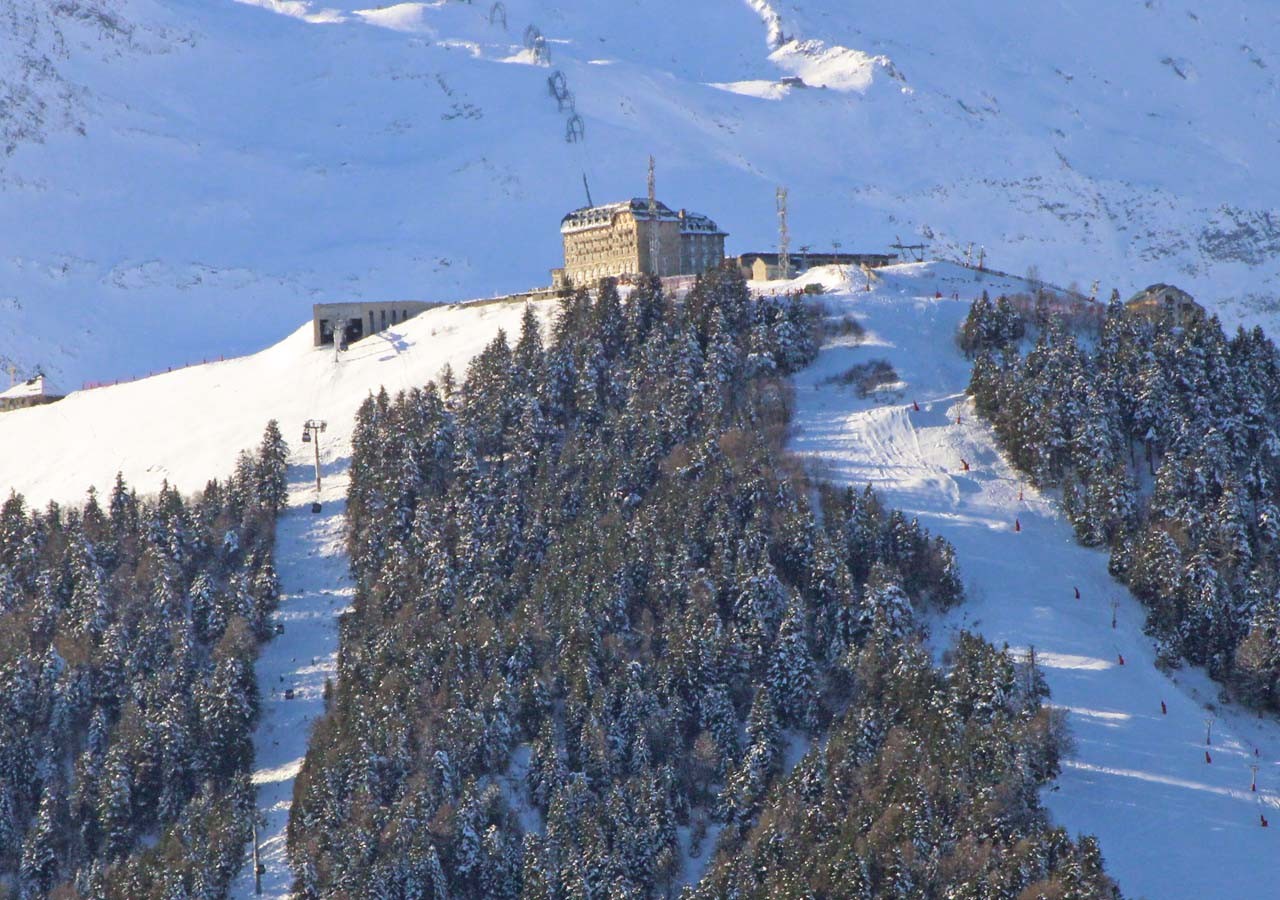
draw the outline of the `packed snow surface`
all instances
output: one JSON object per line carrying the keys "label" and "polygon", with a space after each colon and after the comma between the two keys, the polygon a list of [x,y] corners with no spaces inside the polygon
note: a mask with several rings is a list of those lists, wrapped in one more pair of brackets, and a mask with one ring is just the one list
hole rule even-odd
{"label": "packed snow surface", "polygon": [[[659,196],[672,207],[704,210],[728,231],[731,254],[775,248],[774,188],[789,186],[793,248],[882,251],[896,238],[930,244],[934,256],[960,257],[972,244],[995,267],[1018,274],[1034,263],[1050,279],[1130,292],[1157,281],[1175,282],[1237,321],[1275,320],[1280,249],[1280,182],[1275,177],[1280,9],[1273,0],[1117,0],[851,3],[840,0],[505,0],[501,16],[490,3],[299,0],[0,0],[0,365],[14,359],[25,378],[39,366],[67,389],[257,350],[305,316],[311,302],[356,299],[450,300],[545,285],[560,260],[559,217],[584,203],[583,173],[597,202],[643,195],[647,155],[657,155]],[[561,71],[573,96],[572,111],[555,102],[546,80]],[[584,123],[585,141],[566,143],[567,119],[576,111]]]}
{"label": "packed snow surface", "polygon": [[[1184,669],[1169,676],[1155,668],[1153,646],[1142,630],[1144,609],[1107,571],[1107,554],[1078,545],[1056,502],[1024,484],[1001,456],[991,430],[976,417],[965,393],[970,368],[953,340],[971,301],[981,291],[1025,290],[1026,285],[944,263],[886,268],[870,293],[856,291],[833,269],[823,279],[834,293],[824,298],[832,315],[852,315],[867,328],[866,341],[827,346],[813,366],[797,375],[794,449],[812,460],[819,473],[840,483],[874,486],[889,506],[901,509],[954,544],[968,596],[965,604],[930,625],[940,654],[962,628],[1021,653],[1032,647],[1052,691],[1051,703],[1066,710],[1078,749],[1042,798],[1056,821],[1071,831],[1098,834],[1109,870],[1130,898],[1275,897],[1279,830],[1260,828],[1260,813],[1280,825],[1280,726],[1218,700],[1218,689],[1200,670]],[[870,359],[887,359],[902,379],[894,390],[865,398],[826,379]],[[1260,764],[1257,793],[1250,792],[1250,764]],[[1213,712],[1212,745],[1206,746],[1206,718]],[[1118,603],[1116,627],[1112,628],[1112,602]]]}

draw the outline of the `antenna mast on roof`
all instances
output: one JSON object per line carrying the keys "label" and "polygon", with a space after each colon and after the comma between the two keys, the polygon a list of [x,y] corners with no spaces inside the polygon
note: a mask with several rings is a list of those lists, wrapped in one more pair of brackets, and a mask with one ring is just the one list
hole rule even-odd
{"label": "antenna mast on roof", "polygon": [[789,233],[787,219],[787,204],[788,192],[786,188],[779,186],[776,195],[779,224],[779,245],[778,262],[780,277],[786,279],[790,277],[789,242]]}
{"label": "antenna mast on roof", "polygon": [[661,274],[658,256],[659,252],[658,229],[658,210],[656,198],[656,188],[655,159],[651,154],[649,158],[648,181],[649,256],[649,262],[651,274],[660,276]]}
{"label": "antenna mast on roof", "polygon": [[584,170],[582,177],[587,199],[587,207],[594,207],[589,188],[589,185],[585,171]]}

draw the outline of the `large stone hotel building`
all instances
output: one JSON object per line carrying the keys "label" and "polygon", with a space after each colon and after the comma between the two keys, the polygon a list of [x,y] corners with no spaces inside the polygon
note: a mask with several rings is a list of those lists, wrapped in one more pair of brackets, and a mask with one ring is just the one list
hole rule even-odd
{"label": "large stone hotel building", "polygon": [[[655,203],[655,212],[651,214],[648,199],[638,198],[628,201],[578,209],[565,216],[561,226],[565,259],[565,267],[552,270],[553,287],[587,286],[604,277],[697,275],[721,264],[724,259],[725,233],[707,216],[682,210],[675,212],[662,203]],[[656,258],[651,258],[651,233],[656,230]]]}

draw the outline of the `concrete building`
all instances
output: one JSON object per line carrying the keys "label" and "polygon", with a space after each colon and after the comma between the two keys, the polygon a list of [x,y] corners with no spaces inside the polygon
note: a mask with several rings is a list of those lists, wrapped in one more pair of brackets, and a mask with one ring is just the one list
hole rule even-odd
{"label": "concrete building", "polygon": [[0,412],[40,405],[54,402],[63,398],[66,393],[55,388],[45,375],[40,374],[28,380],[14,384],[7,390],[0,392]]}
{"label": "concrete building", "polygon": [[[628,201],[578,209],[565,216],[561,224],[565,261],[564,267],[552,270],[553,287],[559,288],[589,285],[604,277],[697,275],[720,264],[724,258],[725,233],[709,217],[684,210],[674,211],[662,203],[656,203],[656,214],[651,216],[647,198],[636,198]],[[650,240],[655,230],[657,257],[650,259]]]}
{"label": "concrete building", "polygon": [[1178,324],[1185,324],[1194,318],[1204,317],[1205,310],[1186,292],[1172,285],[1159,283],[1150,286],[1136,294],[1126,302],[1125,306],[1129,311],[1154,320],[1168,319]]}
{"label": "concrete building", "polygon": [[313,306],[313,342],[316,347],[333,345],[336,338],[341,346],[345,346],[362,338],[403,322],[423,311],[439,304],[416,301],[399,301],[395,302],[360,302],[317,304]]}
{"label": "concrete building", "polygon": [[779,254],[775,252],[758,252],[738,255],[735,260],[747,280],[768,281],[796,277],[811,268],[820,266],[839,265],[876,268],[895,263],[899,257],[891,254],[845,253],[825,253],[821,252],[793,253],[789,255],[790,274],[784,276],[780,269]]}

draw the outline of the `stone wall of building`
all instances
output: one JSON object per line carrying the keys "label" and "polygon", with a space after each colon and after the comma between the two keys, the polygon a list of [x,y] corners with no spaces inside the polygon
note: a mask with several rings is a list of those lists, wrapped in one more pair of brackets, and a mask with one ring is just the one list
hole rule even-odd
{"label": "stone wall of building", "polygon": [[[724,234],[709,217],[683,211],[677,213],[659,203],[656,218],[651,218],[647,200],[638,198],[631,201],[581,209],[567,215],[562,223],[565,263],[562,269],[552,270],[553,286],[558,287],[592,284],[601,278],[652,275],[667,277],[700,273],[720,264],[724,257]],[[657,259],[650,259],[650,236],[653,229],[657,229]]]}
{"label": "stone wall of building", "polygon": [[725,234],[711,234],[703,232],[686,232],[680,235],[680,274],[699,274],[720,265],[725,257],[724,247],[725,241]]}
{"label": "stone wall of building", "polygon": [[588,226],[583,226],[564,232],[565,276],[573,284],[588,283],[610,275],[641,271],[640,245],[638,223],[630,213],[619,213],[606,222]]}
{"label": "stone wall of building", "polygon": [[[678,221],[660,220],[656,222],[645,220],[637,222],[640,266],[634,273],[664,277],[682,274],[686,274],[681,267],[681,236]],[[651,235],[655,227],[658,233],[657,247],[658,255],[656,262],[650,258]]]}

